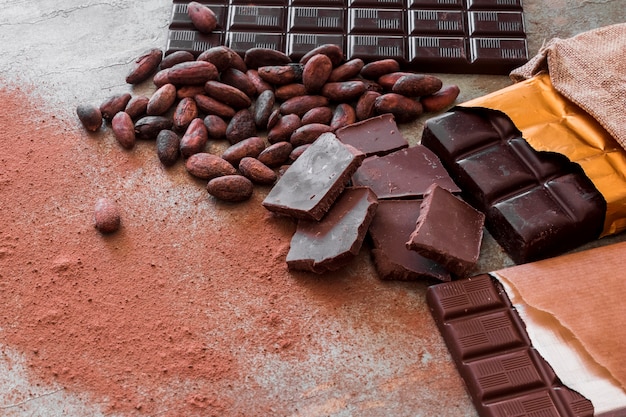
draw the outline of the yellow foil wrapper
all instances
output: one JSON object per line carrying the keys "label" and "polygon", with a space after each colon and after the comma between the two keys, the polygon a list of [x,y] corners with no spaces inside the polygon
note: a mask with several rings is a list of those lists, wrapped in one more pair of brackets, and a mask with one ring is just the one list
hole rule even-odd
{"label": "yellow foil wrapper", "polygon": [[626,152],[612,136],[591,116],[555,90],[547,73],[542,73],[531,78],[492,93],[461,104],[466,107],[483,107],[501,111],[508,115],[530,145],[537,151],[548,151],[561,153],[580,166],[606,200],[607,210],[602,236],[618,233],[626,229]]}

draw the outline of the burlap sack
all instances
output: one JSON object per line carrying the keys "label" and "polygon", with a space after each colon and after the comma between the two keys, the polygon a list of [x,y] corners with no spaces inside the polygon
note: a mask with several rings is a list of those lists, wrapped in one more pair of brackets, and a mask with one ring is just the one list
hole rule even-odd
{"label": "burlap sack", "polygon": [[513,81],[521,81],[542,72],[547,71],[556,90],[590,114],[626,149],[626,23],[613,25],[589,31],[567,39],[554,38],[544,45],[536,56],[523,66],[511,72],[510,76]]}

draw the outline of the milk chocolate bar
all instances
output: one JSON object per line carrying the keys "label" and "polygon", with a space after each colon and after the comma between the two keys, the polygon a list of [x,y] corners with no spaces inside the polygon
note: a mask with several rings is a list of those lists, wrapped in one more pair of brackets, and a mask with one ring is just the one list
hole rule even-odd
{"label": "milk chocolate bar", "polygon": [[460,188],[464,199],[486,215],[486,227],[515,263],[523,263],[560,254],[598,238],[602,232],[606,213],[606,201],[580,167],[561,154],[550,152],[538,152],[531,148],[519,131],[506,115],[497,111],[480,108],[455,108],[426,122],[421,143],[436,154]]}
{"label": "milk chocolate bar", "polygon": [[435,285],[427,289],[427,301],[431,312],[478,412],[481,417],[529,417],[534,416],[557,417],[592,417],[594,412],[592,403],[576,392],[563,385],[550,366],[533,347],[526,332],[524,325],[500,284],[488,274]]}
{"label": "milk chocolate bar", "polygon": [[199,1],[214,11],[218,19],[218,27],[210,34],[202,34],[194,28],[187,14],[187,1],[174,0],[166,50],[166,54],[182,49],[197,54],[214,46],[225,45],[243,55],[246,50],[257,47],[269,48],[283,52],[296,61],[312,49],[323,44],[341,45],[346,59],[360,58],[367,62],[387,58],[397,59],[405,68],[428,72],[506,74],[528,60],[523,10],[521,0],[262,0],[205,0]]}

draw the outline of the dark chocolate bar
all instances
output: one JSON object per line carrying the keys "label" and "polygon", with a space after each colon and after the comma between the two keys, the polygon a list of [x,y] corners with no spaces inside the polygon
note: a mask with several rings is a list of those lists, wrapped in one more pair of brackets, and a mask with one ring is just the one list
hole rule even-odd
{"label": "dark chocolate bar", "polygon": [[218,19],[218,26],[212,34],[202,34],[194,28],[187,14],[187,1],[174,0],[166,53],[183,50],[196,54],[215,46],[226,45],[242,55],[249,49],[258,47],[274,49],[285,53],[295,61],[314,48],[323,44],[341,45],[346,59],[360,58],[367,62],[387,58],[397,59],[405,68],[427,72],[506,74],[528,60],[523,11],[521,0],[262,0],[205,0],[199,1],[214,11]]}
{"label": "dark chocolate bar", "polygon": [[427,301],[433,316],[477,410],[480,417],[530,417],[534,416],[551,417],[592,417],[594,410],[591,402],[576,392],[563,385],[550,366],[533,347],[526,332],[524,325],[500,284],[487,274],[432,286],[427,289]]}
{"label": "dark chocolate bar", "polygon": [[606,201],[577,163],[572,163],[563,155],[552,152],[538,152],[532,149],[509,118],[501,112],[480,108],[458,108],[426,121],[421,143],[438,156],[454,180],[462,190],[463,198],[486,215],[486,227],[515,263],[523,263],[561,254],[598,238],[603,229],[606,212]]}

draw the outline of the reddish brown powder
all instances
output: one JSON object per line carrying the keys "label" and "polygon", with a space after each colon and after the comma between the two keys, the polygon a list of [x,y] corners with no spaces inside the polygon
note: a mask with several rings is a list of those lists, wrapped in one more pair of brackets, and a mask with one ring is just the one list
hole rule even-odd
{"label": "reddish brown powder", "polygon": [[[228,415],[327,415],[344,410],[371,414],[420,410],[427,415],[463,416],[473,412],[422,299],[425,284],[384,283],[376,279],[365,249],[347,269],[323,277],[288,273],[284,259],[295,224],[270,214],[260,205],[266,189],[257,188],[251,201],[236,205],[219,203],[208,196],[203,183],[188,176],[181,163],[167,170],[159,163],[153,143],[141,142],[130,152],[119,147],[107,128],[89,135],[69,112],[57,117],[34,92],[0,89],[0,343],[23,353],[32,381],[52,382],[110,412],[131,415],[189,416]],[[102,235],[93,228],[93,206],[100,196],[116,200],[121,212],[121,230],[111,235]]]}

